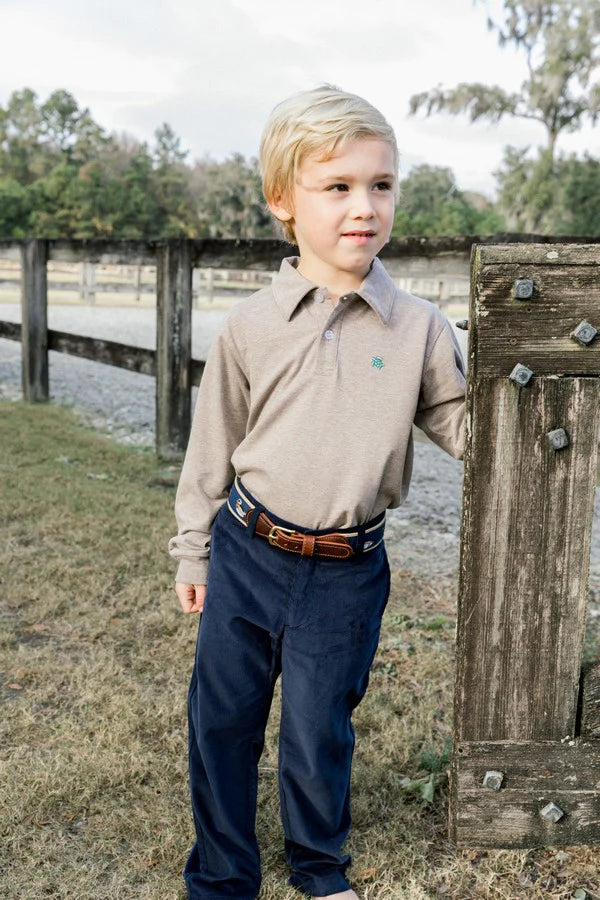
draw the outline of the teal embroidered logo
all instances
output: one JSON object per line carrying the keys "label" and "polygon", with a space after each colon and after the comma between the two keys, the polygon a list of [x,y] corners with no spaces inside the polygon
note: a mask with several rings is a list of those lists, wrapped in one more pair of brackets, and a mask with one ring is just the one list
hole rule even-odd
{"label": "teal embroidered logo", "polygon": [[373,356],[371,360],[371,366],[376,368],[381,370],[384,366],[384,362],[381,356]]}

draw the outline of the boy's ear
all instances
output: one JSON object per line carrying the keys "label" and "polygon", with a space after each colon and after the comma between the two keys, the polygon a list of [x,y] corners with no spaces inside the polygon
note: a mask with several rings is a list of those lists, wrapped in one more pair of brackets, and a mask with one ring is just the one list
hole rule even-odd
{"label": "boy's ear", "polygon": [[293,211],[289,202],[279,193],[267,201],[267,205],[272,214],[280,221],[284,222],[293,219]]}

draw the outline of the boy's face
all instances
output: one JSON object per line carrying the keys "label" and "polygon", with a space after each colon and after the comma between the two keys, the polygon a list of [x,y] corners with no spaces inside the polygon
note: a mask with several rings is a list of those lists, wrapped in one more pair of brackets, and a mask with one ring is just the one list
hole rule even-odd
{"label": "boy's face", "polygon": [[309,155],[301,164],[292,197],[270,205],[272,212],[283,221],[293,219],[295,233],[300,252],[299,271],[307,278],[334,291],[338,288],[342,291],[358,288],[369,270],[372,260],[389,239],[394,217],[394,187],[396,177],[392,147],[386,142],[375,138],[349,140],[339,148],[335,155],[325,160],[320,160],[317,155]]}

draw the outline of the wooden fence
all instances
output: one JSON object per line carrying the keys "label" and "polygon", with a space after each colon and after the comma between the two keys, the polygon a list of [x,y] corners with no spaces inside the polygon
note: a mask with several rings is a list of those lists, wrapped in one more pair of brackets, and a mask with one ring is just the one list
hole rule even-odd
{"label": "wooden fence", "polygon": [[[156,298],[156,267],[148,265],[98,265],[88,261],[77,263],[50,261],[47,268],[47,287],[52,301],[84,304],[91,306],[107,300],[115,306],[132,301],[136,305],[151,305]],[[195,308],[201,305],[211,306],[216,301],[246,295],[270,283],[272,279],[272,273],[206,268],[194,268],[192,279],[192,294]],[[20,293],[21,283],[21,253],[10,259],[0,257],[0,301]],[[447,285],[444,281],[440,286],[444,296],[452,296],[461,283]]]}
{"label": "wooden fence", "polygon": [[[191,320],[194,269],[201,268],[247,270],[259,273],[277,271],[283,257],[295,252],[295,248],[276,240],[179,240],[138,241],[128,240],[84,240],[78,241],[33,239],[24,241],[0,241],[0,258],[21,259],[22,325],[0,321],[0,336],[22,341],[23,396],[30,402],[46,401],[49,395],[48,350],[64,352],[156,377],[156,449],[161,458],[179,458],[184,451],[189,432],[191,411],[191,387],[199,383],[205,361],[191,359]],[[156,349],[148,349],[51,330],[47,326],[47,304],[48,288],[47,265],[49,261],[106,265],[157,266],[156,293],[157,327]],[[395,278],[437,278],[441,270],[449,275],[467,270],[472,243],[528,242],[534,239],[541,242],[553,242],[553,238],[528,235],[497,235],[492,237],[420,238],[400,238],[391,240],[380,255]]]}
{"label": "wooden fence", "polygon": [[600,843],[600,661],[582,666],[600,417],[600,246],[479,246],[474,254],[469,333],[467,417],[458,611],[453,763],[451,771],[451,831],[458,843],[469,846],[520,847]]}

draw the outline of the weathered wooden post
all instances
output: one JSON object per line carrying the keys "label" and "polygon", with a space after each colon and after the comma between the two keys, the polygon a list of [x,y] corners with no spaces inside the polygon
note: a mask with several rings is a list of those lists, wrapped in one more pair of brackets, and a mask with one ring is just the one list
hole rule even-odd
{"label": "weathered wooden post", "polygon": [[32,239],[25,242],[21,248],[22,267],[21,294],[22,316],[22,383],[24,399],[29,402],[40,402],[47,401],[49,396],[48,353],[47,304],[47,266],[48,248],[46,240]]}
{"label": "weathered wooden post", "polygon": [[472,262],[467,419],[458,615],[454,750],[451,769],[450,834],[460,845],[479,847],[521,847],[600,843],[600,666],[591,666],[581,678],[581,660],[586,618],[591,528],[596,477],[600,395],[600,304],[600,247],[592,245],[514,245],[474,247]]}
{"label": "weathered wooden post", "polygon": [[189,434],[191,415],[191,325],[192,295],[192,259],[190,241],[183,239],[158,242],[156,249],[157,275],[156,409],[156,447],[158,455],[165,459],[178,458],[184,453]]}
{"label": "weathered wooden post", "polygon": [[92,262],[84,261],[80,263],[80,298],[83,302],[91,305],[95,305],[96,295],[95,297],[96,275],[95,264]]}
{"label": "weathered wooden post", "polygon": [[139,303],[141,299],[142,281],[142,268],[141,264],[136,264],[133,269],[134,283],[134,294],[136,303]]}

